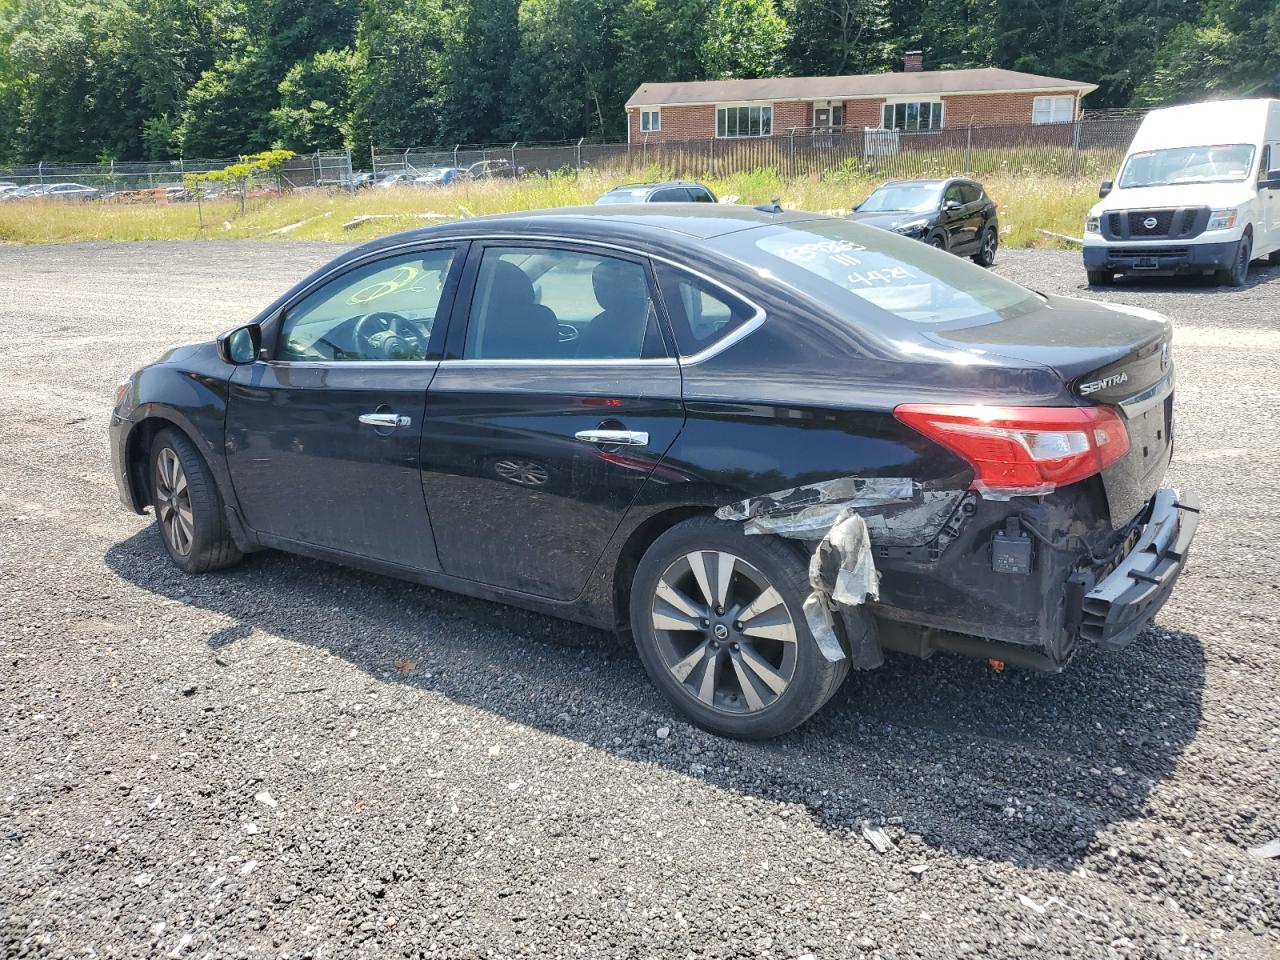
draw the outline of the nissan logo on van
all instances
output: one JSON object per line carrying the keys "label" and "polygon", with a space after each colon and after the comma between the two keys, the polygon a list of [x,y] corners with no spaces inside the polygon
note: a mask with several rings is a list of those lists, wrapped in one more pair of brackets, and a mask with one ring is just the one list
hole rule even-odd
{"label": "nissan logo on van", "polygon": [[1142,223],[1143,227],[1149,230],[1153,229],[1157,226],[1158,222],[1157,218],[1153,217],[1145,218]]}

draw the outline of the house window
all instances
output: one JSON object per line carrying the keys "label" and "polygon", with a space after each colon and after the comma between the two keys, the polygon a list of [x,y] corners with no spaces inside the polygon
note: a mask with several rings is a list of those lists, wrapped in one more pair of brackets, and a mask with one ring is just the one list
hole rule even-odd
{"label": "house window", "polygon": [[720,138],[760,137],[772,135],[772,106],[744,106],[718,107],[716,114],[717,119],[716,136]]}
{"label": "house window", "polygon": [[935,101],[886,103],[883,108],[882,125],[883,129],[897,129],[911,132],[920,131],[940,130],[943,126],[943,103]]}
{"label": "house window", "polygon": [[655,132],[660,131],[661,127],[659,110],[642,110],[640,113],[640,128],[641,132]]}
{"label": "house window", "polygon": [[1034,98],[1032,123],[1037,124],[1064,123],[1073,122],[1075,111],[1075,96],[1038,96]]}
{"label": "house window", "polygon": [[815,105],[813,113],[813,126],[821,128],[842,126],[844,118],[844,108],[842,104],[835,105]]}

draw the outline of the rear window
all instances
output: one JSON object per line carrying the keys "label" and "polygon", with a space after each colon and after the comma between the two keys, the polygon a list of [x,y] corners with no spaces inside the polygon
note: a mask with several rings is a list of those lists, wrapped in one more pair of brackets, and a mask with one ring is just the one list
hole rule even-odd
{"label": "rear window", "polygon": [[995,322],[1031,310],[1041,302],[1034,293],[962,259],[889,232],[834,219],[818,219],[728,234],[712,242],[726,253],[774,276],[853,321],[894,322],[903,320],[924,325],[963,327]]}

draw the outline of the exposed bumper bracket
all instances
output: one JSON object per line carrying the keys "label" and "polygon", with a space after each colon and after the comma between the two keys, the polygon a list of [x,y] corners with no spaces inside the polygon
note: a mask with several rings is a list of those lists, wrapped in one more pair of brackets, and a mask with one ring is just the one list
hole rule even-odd
{"label": "exposed bumper bracket", "polygon": [[1119,650],[1133,642],[1139,632],[1151,622],[1170,594],[1185,565],[1190,546],[1199,522],[1199,499],[1191,492],[1179,493],[1171,489],[1160,489],[1152,499],[1149,517],[1131,551],[1120,561],[1112,572],[1084,595],[1079,629],[1081,638],[1099,643],[1106,650]]}

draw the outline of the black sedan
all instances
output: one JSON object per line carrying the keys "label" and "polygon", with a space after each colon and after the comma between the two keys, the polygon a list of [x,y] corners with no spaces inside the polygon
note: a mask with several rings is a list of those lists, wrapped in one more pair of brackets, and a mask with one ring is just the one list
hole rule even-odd
{"label": "black sedan", "polygon": [[971,259],[980,266],[989,267],[994,263],[999,240],[997,208],[980,183],[966,178],[892,181],[880,187],[850,213],[850,219],[923,241],[934,247]]}
{"label": "black sedan", "polygon": [[110,427],[114,472],[126,507],[154,511],[163,549],[189,574],[230,566],[249,550],[278,548],[554,614],[631,635],[653,683],[697,724],[736,737],[771,737],[800,724],[831,696],[850,669],[878,666],[886,649],[927,656],[940,649],[1057,671],[1083,643],[1114,650],[1133,641],[1171,592],[1196,527],[1195,499],[1160,487],[1171,453],[1173,377],[1169,321],[1147,311],[1038,294],[912,240],[829,217],[719,205],[647,204],[628,209],[577,208],[472,220],[386,237],[342,255],[218,341],[179,348],[121,383]]}

